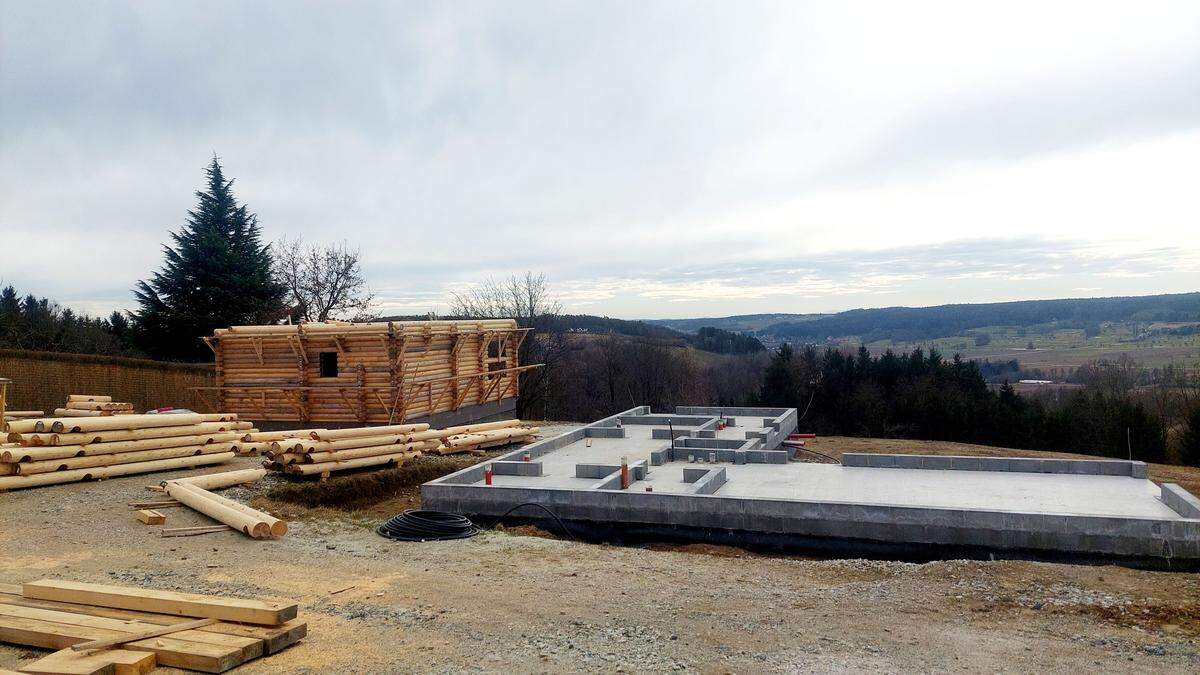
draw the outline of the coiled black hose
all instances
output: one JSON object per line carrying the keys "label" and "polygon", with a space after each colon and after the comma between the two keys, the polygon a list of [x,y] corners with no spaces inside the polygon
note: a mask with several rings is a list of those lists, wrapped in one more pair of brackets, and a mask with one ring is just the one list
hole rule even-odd
{"label": "coiled black hose", "polygon": [[393,540],[419,542],[464,539],[474,536],[481,531],[472,521],[462,515],[446,512],[409,509],[390,519],[377,529],[378,534]]}
{"label": "coiled black hose", "polygon": [[[377,533],[393,540],[418,542],[463,539],[473,536],[484,530],[465,517],[459,514],[447,512],[409,509],[394,517],[377,528]],[[535,503],[522,503],[511,508],[494,521],[487,529],[492,529],[504,518],[520,508],[530,506],[538,508],[555,520],[565,535],[575,541],[579,541],[567,528],[564,522],[555,514],[543,505]]]}

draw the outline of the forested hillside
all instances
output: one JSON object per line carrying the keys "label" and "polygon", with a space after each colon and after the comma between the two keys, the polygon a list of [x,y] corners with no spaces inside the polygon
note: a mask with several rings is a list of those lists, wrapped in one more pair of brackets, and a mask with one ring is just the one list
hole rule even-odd
{"label": "forested hillside", "polygon": [[1025,301],[979,304],[957,304],[920,308],[900,307],[852,310],[807,321],[787,321],[768,326],[760,333],[797,341],[817,341],[832,337],[857,336],[863,343],[878,340],[909,341],[957,335],[969,329],[987,326],[1033,326],[1052,323],[1059,327],[1088,329],[1102,322],[1183,322],[1200,321],[1200,292],[1156,296]]}

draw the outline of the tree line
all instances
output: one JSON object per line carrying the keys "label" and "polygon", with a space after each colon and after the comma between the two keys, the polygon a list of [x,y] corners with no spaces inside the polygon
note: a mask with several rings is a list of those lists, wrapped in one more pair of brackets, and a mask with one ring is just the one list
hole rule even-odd
{"label": "tree line", "polygon": [[[808,346],[796,350],[787,344],[773,354],[765,374],[758,402],[764,405],[796,407],[803,412],[802,427],[819,434],[941,440],[1028,449],[1061,451],[1153,462],[1179,462],[1200,466],[1200,401],[1191,385],[1183,384],[1172,404],[1157,406],[1138,391],[1129,376],[1111,368],[1103,369],[1110,374],[1074,391],[1057,403],[1038,397],[1020,396],[1007,381],[998,390],[988,387],[978,363],[956,356],[947,360],[935,350],[895,354],[889,350],[875,357],[863,346],[854,354]],[[1171,390],[1157,389],[1150,395],[1164,395]]]}

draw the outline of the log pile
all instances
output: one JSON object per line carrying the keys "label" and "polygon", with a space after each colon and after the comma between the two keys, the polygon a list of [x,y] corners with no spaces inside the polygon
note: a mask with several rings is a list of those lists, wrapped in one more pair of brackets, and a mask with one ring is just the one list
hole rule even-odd
{"label": "log pile", "polygon": [[5,423],[6,442],[0,445],[0,491],[141,473],[189,468],[229,461],[243,436],[253,431],[252,423],[237,421],[236,415],[188,413],[18,419]]}
{"label": "log pile", "polygon": [[70,394],[64,407],[55,409],[54,417],[94,417],[118,415],[130,415],[135,413],[133,404],[126,402],[113,402],[111,396],[105,396],[81,394]]}
{"label": "log pile", "polygon": [[[400,466],[408,460],[421,454],[454,454],[532,440],[539,430],[518,420],[509,420],[430,430],[428,423],[324,430],[317,429],[269,433],[290,434],[266,443],[264,466],[271,470],[300,475],[325,475],[332,472],[367,467]],[[250,434],[255,438],[261,438],[263,434]]]}
{"label": "log pile", "polygon": [[215,353],[216,386],[196,389],[200,402],[215,410],[231,410],[265,421],[292,421],[319,426],[326,422],[393,425],[468,406],[501,401],[517,396],[519,373],[536,366],[522,366],[517,357],[527,332],[510,319],[353,323],[337,322],[260,326],[238,326],[217,330],[205,341]]}
{"label": "log pile", "polygon": [[260,480],[266,473],[265,469],[250,469],[165,481],[161,484],[165,493],[182,504],[252,538],[260,539],[281,537],[289,530],[286,522],[208,490]]}
{"label": "log pile", "polygon": [[37,648],[58,650],[35,661],[20,663],[19,670],[29,673],[145,673],[159,666],[214,673],[224,672],[261,656],[272,655],[306,637],[307,624],[298,619],[296,603],[238,599],[122,586],[55,580],[42,580],[19,585],[0,585],[0,641]]}

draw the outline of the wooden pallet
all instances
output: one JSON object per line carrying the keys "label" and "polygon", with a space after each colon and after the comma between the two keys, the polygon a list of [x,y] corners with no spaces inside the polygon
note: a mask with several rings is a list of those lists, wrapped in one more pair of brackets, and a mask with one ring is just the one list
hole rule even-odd
{"label": "wooden pallet", "polygon": [[278,623],[253,625],[224,618],[211,625],[122,644],[118,648],[75,653],[97,657],[86,659],[59,651],[23,669],[32,672],[145,672],[145,660],[115,652],[153,653],[156,665],[220,673],[260,656],[272,654],[302,639],[307,633],[307,624],[294,618],[295,605],[190,594],[182,594],[138,588],[46,580],[29,584],[30,593],[15,585],[0,585],[0,641],[37,647],[62,650],[83,642],[128,637],[166,626],[188,622],[187,617],[212,615]]}

